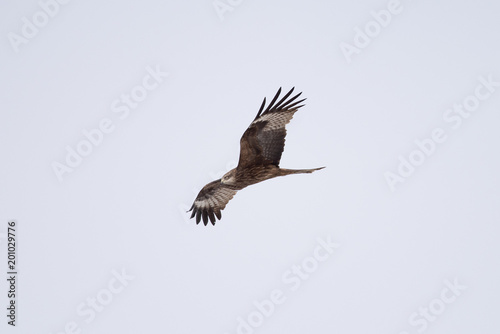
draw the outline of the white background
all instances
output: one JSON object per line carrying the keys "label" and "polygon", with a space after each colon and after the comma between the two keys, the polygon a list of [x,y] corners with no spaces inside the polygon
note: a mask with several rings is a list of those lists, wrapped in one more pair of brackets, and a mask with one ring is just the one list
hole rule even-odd
{"label": "white background", "polygon": [[[499,190],[500,87],[455,129],[442,118],[447,109],[473,95],[481,77],[500,83],[499,6],[490,1],[456,1],[400,0],[399,13],[348,61],[340,47],[341,43],[354,44],[355,28],[364,29],[374,18],[369,12],[387,9],[388,1],[232,1],[231,10],[218,14],[211,1],[74,1],[62,5],[35,36],[14,47],[8,36],[22,36],[23,16],[30,21],[42,9],[36,0],[0,4],[0,102],[0,237],[2,278],[6,273],[6,226],[10,218],[18,221],[18,315],[16,328],[7,325],[7,281],[0,280],[1,333],[361,333],[491,333],[499,331]],[[302,90],[307,102],[290,123],[281,166],[287,168],[328,167],[313,174],[274,179],[242,190],[228,205],[216,226],[196,225],[185,212],[202,186],[234,166],[239,155],[239,138],[255,116],[263,97],[271,98],[278,88]],[[442,128],[448,138],[392,191],[384,174],[397,171],[400,159],[419,149],[413,141],[429,138],[435,128]],[[94,129],[107,117],[115,127],[72,172],[65,173],[60,182],[53,169],[54,162],[65,164],[68,146],[74,149],[85,138],[81,131]],[[112,110],[112,103],[141,84],[148,67],[170,73],[124,120]],[[329,238],[341,245],[325,262],[320,262],[295,291],[281,278],[294,264],[300,265],[312,255],[320,239]],[[238,329],[238,316],[245,320],[256,310],[254,302],[267,299],[276,288],[287,298],[255,327]],[[111,298],[91,321],[76,310],[96,296]],[[110,294],[108,285],[115,270],[133,277],[119,293]],[[439,301],[447,280],[465,287],[451,304]],[[438,314],[430,321],[417,314],[431,303]],[[421,325],[409,323],[415,311]]]}

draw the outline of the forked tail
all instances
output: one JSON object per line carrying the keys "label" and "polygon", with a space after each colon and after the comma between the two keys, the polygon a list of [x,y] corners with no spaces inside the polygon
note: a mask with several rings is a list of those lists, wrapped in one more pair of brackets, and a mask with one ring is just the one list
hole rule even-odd
{"label": "forked tail", "polygon": [[280,176],[288,175],[293,174],[311,173],[315,171],[322,169],[326,167],[318,167],[320,168],[308,169],[288,169],[280,168]]}

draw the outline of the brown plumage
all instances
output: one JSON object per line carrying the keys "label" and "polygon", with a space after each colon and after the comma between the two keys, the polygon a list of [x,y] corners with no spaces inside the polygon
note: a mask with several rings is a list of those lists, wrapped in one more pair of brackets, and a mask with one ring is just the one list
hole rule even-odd
{"label": "brown plumage", "polygon": [[294,87],[280,100],[275,104],[281,92],[280,88],[268,107],[263,111],[267,100],[264,99],[257,115],[241,138],[240,143],[240,154],[238,166],[228,172],[220,179],[211,182],[202,188],[188,212],[192,211],[191,218],[196,217],[197,225],[202,219],[206,226],[209,220],[214,226],[217,219],[221,220],[221,212],[237,191],[256,183],[279,176],[303,173],[311,173],[322,168],[292,170],[280,168],[279,164],[285,143],[286,130],[285,126],[289,123],[296,111],[304,105],[298,105],[306,99],[294,102],[302,93],[286,100],[293,93]]}

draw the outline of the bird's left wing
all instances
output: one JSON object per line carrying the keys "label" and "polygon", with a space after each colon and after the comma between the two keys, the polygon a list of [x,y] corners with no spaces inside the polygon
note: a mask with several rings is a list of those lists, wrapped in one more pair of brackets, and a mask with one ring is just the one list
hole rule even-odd
{"label": "bird's left wing", "polygon": [[221,183],[221,179],[219,179],[209,183],[202,188],[189,211],[192,211],[191,219],[196,216],[196,222],[198,225],[202,218],[204,225],[207,225],[209,218],[212,225],[215,225],[216,219],[221,219],[221,212],[225,207],[226,205],[233,197],[240,188]]}

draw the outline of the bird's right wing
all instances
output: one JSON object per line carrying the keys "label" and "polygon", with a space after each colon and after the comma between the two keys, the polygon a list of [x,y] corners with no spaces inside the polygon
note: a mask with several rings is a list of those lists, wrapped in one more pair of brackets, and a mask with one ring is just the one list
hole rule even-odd
{"label": "bird's right wing", "polygon": [[221,183],[221,179],[218,179],[209,183],[202,188],[189,211],[192,211],[191,219],[196,216],[196,222],[198,225],[202,218],[204,225],[208,225],[208,218],[213,225],[215,225],[216,219],[221,219],[221,212],[236,193],[240,189],[226,184]]}
{"label": "bird's right wing", "polygon": [[240,156],[238,165],[238,169],[242,169],[250,165],[262,165],[273,164],[278,166],[284,149],[286,132],[285,126],[289,123],[295,112],[303,105],[298,105],[306,99],[293,102],[302,94],[300,93],[286,100],[292,93],[294,89],[293,87],[280,101],[275,104],[281,92],[281,87],[270,103],[264,111],[266,101],[265,97],[256,117],[242,136],[240,142]]}

